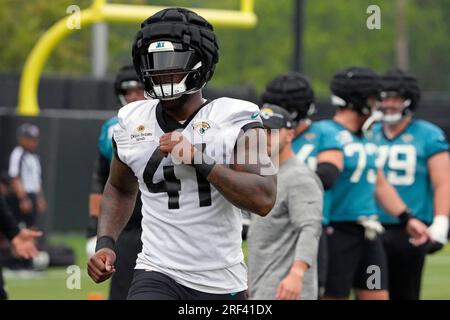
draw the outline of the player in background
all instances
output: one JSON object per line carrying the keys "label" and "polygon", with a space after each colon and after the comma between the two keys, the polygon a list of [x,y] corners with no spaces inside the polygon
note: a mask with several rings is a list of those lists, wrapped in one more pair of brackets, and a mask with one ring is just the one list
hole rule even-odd
{"label": "player in background", "polygon": [[408,208],[385,178],[382,170],[378,170],[375,163],[377,149],[375,144],[369,141],[362,133],[363,124],[370,116],[372,107],[376,105],[381,88],[379,77],[370,68],[352,67],[336,73],[331,82],[332,102],[338,108],[331,124],[338,133],[338,138],[343,145],[344,155],[344,169],[330,192],[330,224],[327,231],[329,248],[328,273],[324,299],[347,299],[352,288],[356,288],[356,297],[361,300],[380,299],[388,299],[386,258],[381,240],[378,234],[382,232],[382,226],[376,219],[377,208],[375,198],[386,211],[400,218],[401,224],[414,239],[416,244],[424,243],[428,239],[426,225],[412,217]]}
{"label": "player in background", "polygon": [[268,136],[268,150],[271,157],[278,157],[280,165],[277,183],[277,199],[274,207],[267,217],[253,216],[249,230],[248,239],[249,295],[251,299],[310,300],[318,300],[317,254],[322,226],[323,187],[317,175],[296,157],[291,147],[291,143],[294,137],[294,121],[286,109],[273,105],[261,111],[261,117]]}
{"label": "player in background", "polygon": [[18,127],[17,132],[17,145],[10,155],[8,172],[13,193],[10,205],[17,221],[28,228],[32,228],[37,225],[38,215],[46,213],[47,205],[44,194],[42,182],[42,174],[40,158],[36,152],[39,142],[39,129],[36,125],[25,123]]}
{"label": "player in background", "polygon": [[[35,244],[35,239],[41,236],[43,232],[24,228],[20,229],[18,223],[10,212],[4,197],[4,192],[2,184],[0,180],[0,234],[5,236],[10,241],[13,254],[17,257],[26,259],[30,259],[38,255],[39,252]],[[7,293],[4,287],[4,282],[1,267],[0,269],[0,300],[6,300],[8,297]]]}
{"label": "player in background", "polygon": [[[142,203],[138,194],[132,216],[120,235],[116,245],[116,253],[117,257],[116,272],[112,278],[110,287],[109,298],[113,300],[122,300],[126,299],[133,275],[137,256],[142,247],[142,243],[140,239],[142,230],[141,225],[142,216],[141,211]],[[100,135],[98,141],[98,156],[96,160],[95,169],[92,176],[91,191],[89,199],[89,207],[90,213],[87,231],[88,240],[87,245],[87,253],[90,258],[95,252],[95,247],[97,239],[97,225],[103,191],[110,172],[110,164],[113,158],[112,137],[114,127],[118,122],[117,115],[106,121],[102,126]],[[143,86],[138,77],[133,65],[126,65],[121,68],[117,74],[114,84],[114,90],[120,107],[132,102],[145,99]]]}
{"label": "player in background", "polygon": [[[88,263],[88,273],[97,283],[106,280],[115,270],[115,243],[120,232],[131,214],[138,188],[142,195],[142,236],[143,248],[138,257],[134,278],[127,299],[245,299],[247,277],[242,250],[240,208],[264,216],[274,207],[276,193],[276,173],[266,149],[266,141],[258,106],[247,101],[225,98],[209,101],[202,98],[202,89],[213,75],[218,58],[218,44],[212,25],[193,11],[179,8],[168,8],[158,12],[144,21],[135,38],[132,51],[134,65],[145,87],[146,94],[154,99],[130,103],[119,111],[119,124],[114,131],[115,154],[112,161],[110,175],[103,194],[96,251]],[[257,148],[260,143],[264,148]]]}
{"label": "player in background", "polygon": [[[338,131],[333,126],[329,125],[330,120],[312,122],[310,118],[316,111],[314,103],[314,92],[307,78],[301,74],[296,72],[291,72],[278,76],[268,83],[262,95],[262,110],[269,108],[273,105],[279,106],[287,110],[291,115],[295,124],[294,138],[292,142],[292,148],[298,159],[309,166],[317,174],[321,181],[325,191],[331,189],[343,168],[343,158],[342,145],[338,138]],[[326,282],[327,264],[327,239],[325,233],[323,232],[320,239],[318,258],[318,266],[319,288],[323,288]],[[329,222],[327,203],[328,198],[325,193],[323,212],[323,226],[325,227]]]}
{"label": "player in background", "polygon": [[401,225],[398,219],[387,214],[383,209],[379,207],[380,219],[386,230],[382,237],[388,261],[390,298],[395,300],[420,299],[421,277],[427,250],[436,251],[446,243],[449,226],[450,200],[450,164],[447,141],[442,130],[432,123],[422,120],[413,118],[414,112],[418,106],[421,94],[417,80],[413,75],[403,71],[396,69],[386,72],[382,77],[382,102],[379,109],[382,113],[381,124],[376,124],[373,129],[373,138],[378,146],[378,165],[383,168],[386,177],[390,184],[394,186],[401,198],[412,211],[417,219],[430,226],[429,231],[432,242],[419,246],[415,246],[410,243],[408,234]]}

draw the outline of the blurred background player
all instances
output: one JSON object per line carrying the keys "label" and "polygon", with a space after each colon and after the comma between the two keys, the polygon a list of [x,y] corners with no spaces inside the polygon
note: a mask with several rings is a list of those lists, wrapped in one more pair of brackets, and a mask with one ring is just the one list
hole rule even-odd
{"label": "blurred background player", "polygon": [[382,167],[389,183],[393,185],[402,199],[420,221],[431,226],[429,229],[432,242],[417,247],[410,243],[408,234],[400,224],[398,219],[387,214],[383,209],[379,207],[380,219],[386,230],[382,237],[388,261],[390,299],[420,299],[421,278],[426,254],[430,247],[433,251],[442,247],[447,241],[449,221],[448,217],[450,210],[450,163],[448,151],[448,144],[442,130],[434,124],[423,120],[413,119],[414,112],[418,105],[421,94],[417,79],[411,74],[397,69],[386,72],[382,77],[383,90],[381,94],[382,102],[380,107],[382,124],[376,124],[373,129],[374,140],[378,146],[378,165]]}
{"label": "blurred background player", "polygon": [[[116,272],[112,278],[110,288],[110,299],[115,300],[125,300],[133,275],[137,254],[142,250],[141,233],[141,222],[142,218],[141,209],[142,205],[139,193],[138,195],[132,216],[122,232],[117,242],[116,247],[117,260],[116,265]],[[98,146],[99,151],[92,177],[91,192],[89,199],[89,205],[90,215],[87,233],[88,238],[87,247],[87,252],[89,257],[95,253],[95,248],[97,237],[97,225],[103,190],[109,175],[111,161],[113,156],[112,137],[114,127],[118,122],[117,115],[103,123],[99,137]],[[138,77],[133,65],[126,65],[119,70],[114,83],[114,90],[120,107],[132,102],[145,99],[143,86]]]}
{"label": "blurred background player", "polygon": [[9,202],[15,217],[20,224],[28,228],[35,227],[38,214],[42,214],[46,211],[47,207],[42,187],[42,176],[40,159],[36,152],[39,141],[39,129],[36,125],[25,123],[18,127],[17,132],[17,140],[18,144],[11,153],[8,172],[13,193]]}
{"label": "blurred background player", "polygon": [[249,295],[251,299],[310,300],[317,300],[318,294],[317,255],[320,235],[322,231],[322,216],[323,188],[317,175],[296,157],[291,147],[291,143],[294,137],[294,121],[286,110],[277,106],[273,105],[262,109],[261,116],[264,126],[267,130],[268,152],[272,158],[279,157],[278,161],[273,161],[280,164],[277,183],[277,199],[274,207],[267,217],[253,216],[248,235]]}
{"label": "blurred background player", "polygon": [[[330,125],[339,131],[338,138],[343,145],[344,155],[344,169],[330,192],[330,225],[327,229],[329,250],[327,282],[325,288],[324,299],[348,299],[352,288],[356,289],[356,297],[361,300],[388,299],[386,258],[381,240],[378,234],[382,232],[382,226],[376,219],[377,211],[375,197],[387,212],[400,217],[402,224],[415,239],[417,244],[423,243],[427,240],[426,225],[413,218],[393,187],[387,182],[382,171],[375,167],[376,145],[370,142],[362,133],[362,127],[371,114],[371,108],[376,105],[381,89],[379,77],[369,68],[353,67],[336,73],[331,82],[332,102],[338,109]],[[370,266],[376,266],[378,271],[376,284],[369,287]]]}
{"label": "blurred background player", "polygon": [[[325,191],[331,188],[336,181],[343,167],[343,158],[342,145],[338,138],[338,130],[329,124],[330,120],[312,122],[310,118],[316,111],[313,90],[307,78],[301,74],[296,72],[290,72],[290,73],[278,76],[268,83],[262,96],[263,111],[265,107],[271,108],[274,105],[279,106],[287,110],[291,115],[295,124],[294,138],[292,142],[292,148],[298,159],[309,166],[311,170],[315,171],[321,181]],[[320,239],[318,262],[319,288],[323,288],[326,282],[327,256],[327,245],[325,233],[323,232]],[[323,226],[327,225],[329,221],[327,210],[327,197],[325,195],[323,211]]]}
{"label": "blurred background player", "polygon": [[[34,240],[42,235],[42,232],[25,228],[20,229],[16,220],[10,213],[3,195],[4,195],[3,184],[0,182],[0,234],[5,236],[10,241],[13,254],[19,258],[30,259],[38,255],[38,250],[35,245]],[[6,300],[8,296],[4,287],[4,283],[1,266],[0,264],[0,300]]]}

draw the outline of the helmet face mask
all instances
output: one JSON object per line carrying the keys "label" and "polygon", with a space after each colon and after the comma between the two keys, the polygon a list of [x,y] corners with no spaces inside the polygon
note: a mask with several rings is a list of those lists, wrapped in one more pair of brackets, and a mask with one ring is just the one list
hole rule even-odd
{"label": "helmet face mask", "polygon": [[387,124],[396,124],[402,121],[407,116],[411,116],[417,107],[421,94],[418,82],[415,76],[400,69],[393,69],[386,72],[382,77],[382,83],[383,89],[381,94],[382,100],[382,105],[381,110],[383,113],[382,121]]}
{"label": "helmet face mask", "polygon": [[165,41],[157,41],[149,44],[147,52],[141,53],[141,61],[140,68],[147,96],[163,100],[171,100],[176,99],[185,94],[191,94],[201,89],[207,82],[202,83],[200,77],[200,70],[202,64],[196,53],[193,49],[189,48],[184,49],[182,44]]}
{"label": "helmet face mask", "polygon": [[379,110],[382,114],[381,121],[387,124],[397,124],[403,120],[407,116],[411,115],[412,111],[408,108],[411,106],[411,99],[406,99],[399,93],[395,91],[383,91],[381,94],[382,101],[381,106]]}

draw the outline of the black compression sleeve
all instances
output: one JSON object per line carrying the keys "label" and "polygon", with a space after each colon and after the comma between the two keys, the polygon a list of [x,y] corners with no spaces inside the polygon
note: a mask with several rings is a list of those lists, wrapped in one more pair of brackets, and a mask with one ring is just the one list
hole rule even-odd
{"label": "black compression sleeve", "polygon": [[340,172],[338,168],[333,164],[328,162],[323,162],[318,164],[316,171],[316,173],[321,181],[325,190],[332,188],[338,178],[340,174]]}

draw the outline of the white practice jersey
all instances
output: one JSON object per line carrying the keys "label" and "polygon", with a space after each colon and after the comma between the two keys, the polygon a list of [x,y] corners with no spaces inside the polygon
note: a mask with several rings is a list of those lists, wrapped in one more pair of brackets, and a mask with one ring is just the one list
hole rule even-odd
{"label": "white practice jersey", "polygon": [[220,294],[241,291],[247,288],[246,268],[243,262],[243,255],[241,247],[241,221],[240,210],[223,197],[209,182],[190,165],[174,164],[170,156],[165,157],[159,150],[159,138],[164,134],[178,129],[194,145],[202,145],[204,152],[218,163],[228,165],[232,159],[232,155],[239,133],[249,128],[262,127],[258,106],[250,102],[228,98],[220,98],[209,102],[205,102],[199,110],[182,124],[167,116],[158,100],[150,100],[134,102],[120,109],[118,116],[119,123],[114,132],[114,141],[117,157],[133,171],[138,180],[142,202],[142,234],[143,250],[138,256],[136,268],[158,271],[166,274],[182,285],[201,291]]}

